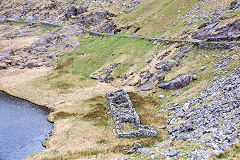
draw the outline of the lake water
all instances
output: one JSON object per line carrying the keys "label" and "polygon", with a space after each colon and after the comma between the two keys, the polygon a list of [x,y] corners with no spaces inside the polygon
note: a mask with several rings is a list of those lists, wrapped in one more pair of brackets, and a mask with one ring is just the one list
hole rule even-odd
{"label": "lake water", "polygon": [[0,160],[19,160],[30,155],[32,155],[45,149],[42,145],[42,142],[46,140],[50,136],[53,126],[52,124],[47,121],[47,117],[50,111],[44,107],[38,106],[29,102],[9,95],[5,93],[0,91]]}

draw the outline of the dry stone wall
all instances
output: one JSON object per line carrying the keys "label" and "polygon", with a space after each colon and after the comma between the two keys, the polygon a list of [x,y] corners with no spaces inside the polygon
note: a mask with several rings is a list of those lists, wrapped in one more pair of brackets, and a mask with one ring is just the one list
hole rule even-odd
{"label": "dry stone wall", "polygon": [[[149,137],[156,137],[156,131],[153,130],[151,126],[147,125],[141,125],[139,116],[138,115],[133,107],[132,103],[127,93],[123,90],[118,90],[114,92],[109,92],[105,94],[106,97],[108,101],[110,113],[111,113],[114,122],[114,126],[117,134],[119,138],[130,138]],[[132,129],[129,131],[124,131],[120,129],[125,126],[129,125],[137,129]]]}

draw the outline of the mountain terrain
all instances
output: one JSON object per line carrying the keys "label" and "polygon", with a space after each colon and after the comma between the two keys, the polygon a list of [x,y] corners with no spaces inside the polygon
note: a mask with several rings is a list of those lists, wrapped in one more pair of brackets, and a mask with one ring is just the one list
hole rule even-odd
{"label": "mountain terrain", "polygon": [[[116,159],[165,159],[169,160],[180,159],[208,160],[213,159],[236,160],[240,159],[240,16],[240,1],[236,0],[121,0],[117,1],[109,0],[53,0],[49,1],[41,0],[0,0],[0,89],[14,95],[28,100],[37,104],[46,106],[54,111],[49,114],[48,120],[54,123],[52,134],[43,144],[47,150],[25,158],[29,159]],[[126,111],[128,116],[134,115],[136,121],[145,127],[150,127],[154,136],[138,136],[129,138],[119,137],[117,129],[129,132],[136,130],[136,126],[132,126],[127,123],[118,128],[110,104],[111,94],[118,94],[120,88],[123,95],[116,103],[125,103],[125,98],[132,108]]]}

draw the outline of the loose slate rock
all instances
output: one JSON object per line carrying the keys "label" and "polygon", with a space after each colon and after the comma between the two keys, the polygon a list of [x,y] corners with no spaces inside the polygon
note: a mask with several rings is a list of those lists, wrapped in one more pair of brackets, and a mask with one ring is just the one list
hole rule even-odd
{"label": "loose slate rock", "polygon": [[166,155],[172,157],[177,156],[179,153],[180,152],[172,148],[170,148],[166,151]]}
{"label": "loose slate rock", "polygon": [[160,89],[161,88],[169,90],[174,90],[178,89],[183,88],[189,85],[192,81],[193,80],[191,76],[185,75],[181,75],[174,79],[169,82],[164,82],[160,85]]}
{"label": "loose slate rock", "polygon": [[200,71],[202,71],[206,69],[206,66],[202,66],[200,69]]}

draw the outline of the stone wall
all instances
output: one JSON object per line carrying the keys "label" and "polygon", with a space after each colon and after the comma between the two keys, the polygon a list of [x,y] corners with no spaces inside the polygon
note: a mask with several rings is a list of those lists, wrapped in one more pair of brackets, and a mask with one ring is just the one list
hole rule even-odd
{"label": "stone wall", "polygon": [[[149,137],[156,137],[156,131],[153,130],[151,126],[147,125],[141,125],[140,120],[138,115],[133,107],[132,103],[127,93],[123,90],[118,90],[114,92],[109,92],[105,94],[106,97],[108,101],[109,107],[114,123],[114,128],[115,126],[116,133],[119,137],[120,138],[130,138]],[[121,127],[127,126],[125,125],[129,125],[137,129],[132,129],[129,131],[123,131],[122,132]]]}

